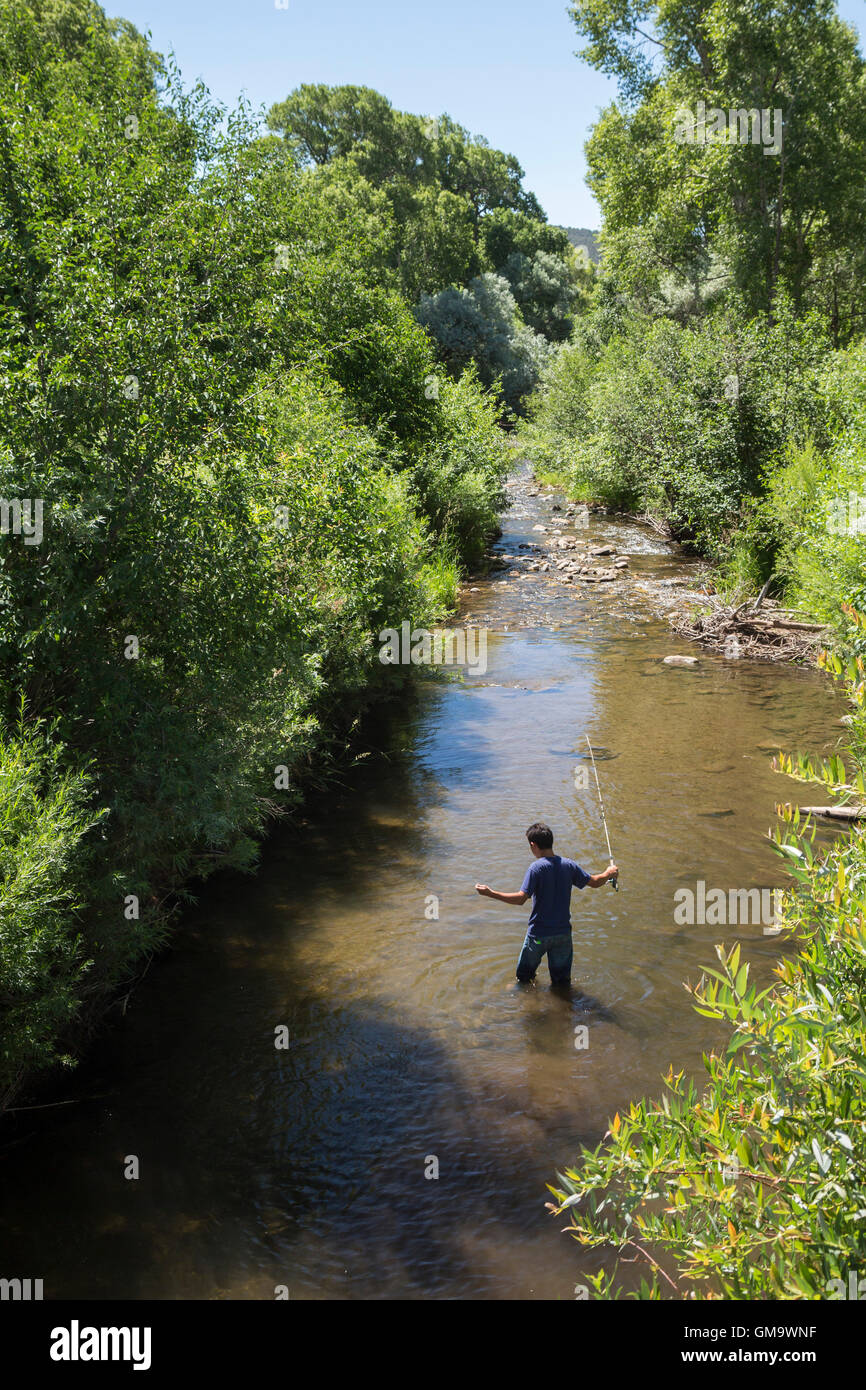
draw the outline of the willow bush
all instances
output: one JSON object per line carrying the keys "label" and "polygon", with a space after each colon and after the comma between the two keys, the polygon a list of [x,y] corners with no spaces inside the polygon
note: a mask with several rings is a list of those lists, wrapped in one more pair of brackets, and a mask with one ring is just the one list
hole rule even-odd
{"label": "willow bush", "polygon": [[728,308],[683,325],[665,317],[652,318],[599,296],[595,309],[579,321],[574,340],[557,350],[528,406],[528,420],[521,425],[521,440],[539,473],[564,486],[572,495],[649,515],[678,539],[711,558],[720,558],[740,521],[745,499],[763,491],[765,474],[782,458],[786,446],[823,429],[824,405],[816,388],[827,347],[816,317],[796,319],[789,304],[780,299],[776,322],[745,321]]}
{"label": "willow bush", "polygon": [[221,867],[252,868],[266,821],[293,806],[347,744],[366,704],[399,691],[408,673],[377,661],[377,634],[384,628],[437,623],[453,606],[459,566],[478,556],[495,525],[507,452],[495,409],[474,378],[446,382],[431,343],[387,269],[387,237],[349,183],[336,201],[304,174],[286,142],[265,137],[244,108],[226,113],[199,84],[190,91],[129,23],[109,20],[92,0],[7,0],[0,13],[0,499],[36,499],[45,509],[39,540],[5,524],[0,540],[0,718],[4,732],[2,904],[0,908],[0,1099],[75,1048],[74,1035],[162,944],[185,886]]}
{"label": "willow bush", "polygon": [[840,618],[839,597],[855,597],[862,587],[866,552],[866,345],[863,341],[829,355],[819,379],[817,394],[826,423],[825,438],[792,442],[775,468],[766,472],[764,494],[749,500],[725,561],[725,576],[736,585],[759,587],[772,572],[778,589],[791,601],[835,628],[839,641],[846,641],[845,622]]}
{"label": "willow bush", "polygon": [[85,899],[86,856],[82,854],[84,839],[98,818],[89,808],[91,788],[87,775],[62,768],[62,747],[50,739],[47,728],[19,720],[12,724],[0,723],[0,1015],[4,1022],[0,1038],[0,1106],[30,1068],[62,1060],[56,1041],[79,1010],[78,990],[90,965],[74,915]]}

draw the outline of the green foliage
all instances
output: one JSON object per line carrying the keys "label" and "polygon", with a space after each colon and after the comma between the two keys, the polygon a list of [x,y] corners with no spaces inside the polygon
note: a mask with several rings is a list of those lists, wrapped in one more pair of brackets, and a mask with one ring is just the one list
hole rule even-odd
{"label": "green foliage", "polygon": [[763,493],[748,500],[724,561],[724,571],[730,583],[748,588],[773,573],[777,588],[788,600],[836,628],[836,641],[846,642],[846,625],[839,606],[840,599],[859,603],[866,560],[866,410],[863,387],[866,347],[861,343],[829,356],[816,382],[816,416],[825,422],[819,436],[788,446],[778,464],[767,471]]}
{"label": "green foliage", "polygon": [[505,403],[516,411],[539,379],[542,368],[550,352],[550,343],[525,325],[507,280],[488,273],[473,280],[467,289],[449,289],[436,296],[422,296],[417,318],[437,342],[442,359],[453,374],[458,375],[474,362],[484,386],[498,388]]}
{"label": "green foliage", "polygon": [[[418,305],[418,319],[435,334],[449,367],[456,371],[473,361],[485,386],[502,375],[505,399],[516,408],[534,384],[543,350],[524,326],[552,341],[564,341],[587,298],[593,271],[578,260],[563,229],[548,226],[536,199],[522,188],[523,171],[514,157],[493,149],[481,137],[472,137],[446,114],[435,120],[396,111],[384,97],[368,88],[304,85],[271,109],[267,123],[312,171],[315,183],[339,191],[344,209],[356,198],[364,215],[381,214],[380,248],[389,247],[380,263],[388,265],[403,294]],[[521,311],[520,319],[491,287],[493,276],[506,279]]]}
{"label": "green foliage", "polygon": [[814,325],[796,319],[781,306],[778,322],[770,328],[759,320],[742,326],[734,315],[717,315],[682,328],[670,319],[636,315],[611,323],[616,308],[608,303],[582,323],[575,343],[560,350],[546,373],[522,436],[536,465],[563,478],[577,494],[646,512],[704,553],[718,556],[739,517],[742,497],[761,486],[764,472],[781,454],[788,438],[803,438],[821,422],[813,394],[823,345]]}
{"label": "green foliage", "polygon": [[542,251],[570,263],[573,248],[564,229],[552,226],[526,213],[506,208],[498,208],[491,211],[484,219],[481,226],[481,238],[486,268],[495,271],[501,269],[512,255],[518,253],[530,259]]}
{"label": "green foliage", "polygon": [[589,263],[581,265],[573,253],[568,259],[538,250],[531,258],[520,252],[513,252],[504,263],[501,274],[509,283],[524,320],[533,331],[554,343],[563,342],[570,337],[575,326],[575,314],[579,304],[587,307],[593,271]]}
{"label": "green foliage", "polygon": [[456,382],[444,377],[438,381],[442,421],[440,437],[416,472],[416,482],[424,512],[445,544],[474,564],[481,562],[491,533],[498,528],[498,516],[507,502],[502,486],[509,462],[507,443],[498,425],[498,410],[494,399],[479,388],[474,367],[470,367]]}
{"label": "green foliage", "polygon": [[369,88],[304,84],[269,111],[268,128],[279,133],[297,150],[303,162],[323,165],[338,159],[349,159],[362,177],[401,193],[406,187],[437,186],[467,199],[478,222],[487,211],[502,207],[542,218],[536,199],[521,188],[523,171],[514,157],[493,149],[482,137],[472,137],[447,115],[434,119],[395,110],[385,97]]}
{"label": "green foliage", "polygon": [[[396,693],[408,672],[377,661],[377,635],[383,628],[438,623],[453,606],[460,564],[478,557],[495,526],[504,461],[495,408],[472,376],[435,392],[435,351],[403,296],[395,266],[397,219],[369,168],[300,170],[286,141],[261,135],[245,109],[224,113],[199,86],[188,92],[128,24],[115,24],[83,0],[45,4],[14,0],[0,10],[0,500],[26,498],[44,503],[42,543],[0,535],[0,818],[6,817],[0,926],[1,1090],[54,1061],[74,1021],[81,1023],[162,944],[185,883],[220,866],[250,869],[267,817],[296,805],[306,784],[346,742],[370,699]],[[382,102],[364,105],[371,122]]]}
{"label": "green foliage", "polygon": [[[706,969],[692,993],[698,1013],[726,1025],[727,1044],[704,1058],[708,1079],[702,1090],[671,1069],[660,1101],[645,1099],[614,1116],[604,1142],[564,1175],[556,1189],[557,1211],[569,1213],[573,1235],[584,1247],[611,1250],[647,1266],[639,1297],[805,1300],[848,1297],[849,1275],[861,1276],[866,1251],[863,1218],[866,1207],[866,1110],[863,1081],[866,1074],[866,839],[858,829],[820,853],[800,822],[799,812],[787,806],[774,841],[794,880],[784,899],[783,929],[800,942],[797,957],[787,956],[776,968],[777,983],[761,990],[749,982],[749,964],[741,959],[740,946],[717,946],[718,968]],[[780,769],[861,799],[866,791],[866,725],[863,662],[830,660],[831,670],[846,675],[855,719],[844,760],[782,759]],[[614,1299],[622,1294],[615,1273],[594,1281],[598,1296]]]}
{"label": "green foliage", "polygon": [[100,818],[91,811],[92,787],[88,776],[63,768],[63,746],[52,742],[46,728],[19,720],[13,725],[0,724],[0,1025],[0,1109],[25,1075],[60,1059],[58,1043],[79,1009],[79,990],[90,964],[83,951],[76,915],[85,898],[85,836]]}
{"label": "green foliage", "polygon": [[[603,244],[611,272],[636,285],[643,269],[656,284],[667,273],[689,285],[707,274],[713,260],[725,267],[749,314],[772,313],[783,281],[798,308],[818,307],[837,345],[862,330],[864,320],[863,169],[866,158],[866,112],[862,98],[865,67],[854,30],[840,21],[833,0],[800,0],[778,8],[756,0],[665,0],[576,0],[570,11],[587,44],[582,53],[592,64],[619,81],[623,101],[605,110],[588,143],[589,181],[602,206],[605,222]],[[698,102],[707,110],[781,113],[781,121],[758,137],[730,139],[713,129],[711,139],[695,138]],[[689,140],[685,113],[691,113],[692,136]]]}
{"label": "green foliage", "polygon": [[476,272],[478,259],[472,210],[466,199],[445,189],[424,188],[417,194],[403,230],[401,257],[401,280],[404,291],[411,301],[415,302],[425,293],[434,293],[455,284],[462,284]]}

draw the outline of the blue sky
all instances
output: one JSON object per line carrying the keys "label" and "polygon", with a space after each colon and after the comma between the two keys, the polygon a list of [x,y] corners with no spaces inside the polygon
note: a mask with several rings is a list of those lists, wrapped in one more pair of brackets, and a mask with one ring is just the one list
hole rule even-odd
{"label": "blue sky", "polygon": [[[275,0],[102,0],[106,11],[129,19],[142,31],[151,30],[154,47],[166,54],[173,49],[187,83],[201,77],[217,99],[232,106],[242,89],[255,106],[270,105],[304,82],[351,83],[377,88],[401,109],[432,115],[447,112],[473,133],[485,135],[491,144],[516,155],[526,171],[526,186],[537,194],[551,221],[563,225],[598,228],[598,209],[584,182],[583,142],[599,110],[614,96],[614,85],[573,56],[580,42],[563,0],[377,0],[289,0],[287,9],[277,9]],[[866,35],[866,0],[840,0],[840,14]]]}

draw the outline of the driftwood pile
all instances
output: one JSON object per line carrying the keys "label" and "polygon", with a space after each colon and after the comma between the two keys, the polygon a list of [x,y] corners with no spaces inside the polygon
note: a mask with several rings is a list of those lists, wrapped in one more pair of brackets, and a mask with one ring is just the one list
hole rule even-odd
{"label": "driftwood pile", "polygon": [[828,637],[828,630],[824,625],[809,621],[795,611],[781,607],[776,601],[765,599],[765,590],[758,596],[736,606],[725,603],[718,595],[707,593],[706,598],[711,610],[705,613],[679,612],[672,615],[670,621],[679,634],[716,649],[729,658],[777,662],[798,660],[813,663]]}

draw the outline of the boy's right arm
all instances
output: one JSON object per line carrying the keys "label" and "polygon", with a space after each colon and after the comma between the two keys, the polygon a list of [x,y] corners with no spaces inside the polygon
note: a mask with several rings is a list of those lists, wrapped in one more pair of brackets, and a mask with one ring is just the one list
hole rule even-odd
{"label": "boy's right arm", "polygon": [[595,888],[603,885],[612,879],[616,878],[618,874],[618,866],[612,863],[606,870],[598,874],[589,875],[587,879],[587,885]]}
{"label": "boy's right arm", "polygon": [[510,905],[521,905],[527,901],[529,894],[523,892],[507,893],[499,892],[483,884],[475,884],[476,890],[480,895],[489,897],[493,899],[498,900]]}

